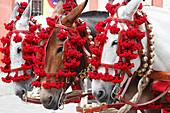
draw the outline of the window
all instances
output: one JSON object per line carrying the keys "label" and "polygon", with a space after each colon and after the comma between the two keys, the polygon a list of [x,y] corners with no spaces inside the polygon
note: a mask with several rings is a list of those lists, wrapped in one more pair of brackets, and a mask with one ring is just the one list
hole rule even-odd
{"label": "window", "polygon": [[[34,16],[43,15],[43,0],[32,0],[32,15]],[[31,0],[29,0],[29,1],[30,1]]]}

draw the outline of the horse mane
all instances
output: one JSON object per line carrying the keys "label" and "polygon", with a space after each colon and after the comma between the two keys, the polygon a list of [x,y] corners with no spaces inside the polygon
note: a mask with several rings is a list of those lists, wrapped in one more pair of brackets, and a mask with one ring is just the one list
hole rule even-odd
{"label": "horse mane", "polygon": [[80,19],[82,17],[94,17],[92,16],[99,17],[106,17],[106,19],[109,15],[109,13],[104,11],[87,11],[89,12],[85,12],[80,15]]}
{"label": "horse mane", "polygon": [[80,18],[84,20],[89,28],[90,28],[92,32],[91,33],[92,36],[95,37],[96,37],[97,32],[95,28],[94,27],[97,23],[99,21],[103,21],[109,17],[109,13],[105,11],[87,11],[89,12],[85,12],[80,15]]}

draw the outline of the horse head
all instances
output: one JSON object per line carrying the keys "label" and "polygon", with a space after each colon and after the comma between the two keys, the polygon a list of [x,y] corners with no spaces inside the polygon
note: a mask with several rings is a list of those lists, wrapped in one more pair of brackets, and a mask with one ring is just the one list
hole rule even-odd
{"label": "horse head", "polygon": [[[92,83],[92,92],[96,99],[100,102],[105,102],[108,104],[112,104],[110,103],[115,102],[115,100],[114,96],[119,94],[120,91],[124,84],[127,80],[129,73],[130,72],[133,75],[136,70],[140,67],[140,61],[141,63],[140,57],[135,53],[138,53],[139,47],[138,49],[134,49],[133,53],[131,54],[132,56],[128,58],[125,54],[123,54],[126,48],[126,47],[122,48],[123,45],[122,41],[126,40],[125,39],[121,37],[124,37],[127,30],[128,31],[131,27],[133,30],[133,28],[130,22],[134,21],[133,16],[137,10],[141,1],[142,0],[131,0],[127,5],[123,5],[119,7],[116,8],[117,12],[117,14],[115,14],[116,10],[114,13],[112,17],[105,20],[108,22],[105,27],[109,29],[104,31],[99,31],[100,33],[101,34],[96,37],[96,42],[98,41],[100,44],[96,47],[101,48],[101,55],[94,57],[99,60],[100,64],[98,67],[95,62],[94,66],[96,67],[95,71],[90,73],[89,76],[93,76],[90,78],[93,78]],[[128,41],[131,38],[127,37],[126,37]],[[131,41],[135,44],[136,40]],[[102,37],[103,39],[101,40],[98,38]],[[121,19],[124,20],[128,20],[126,21],[121,21]],[[118,17],[114,16],[114,14],[118,16]],[[128,72],[124,70],[128,70],[129,72]],[[136,47],[139,44],[135,45]],[[134,58],[132,58],[133,55]],[[93,61],[95,60],[90,60]],[[98,76],[99,78],[96,77]]]}
{"label": "horse head", "polygon": [[[14,90],[16,95],[22,98],[22,95],[26,93],[26,91],[30,91],[34,88],[33,87],[31,83],[31,82],[33,79],[33,72],[32,68],[28,69],[23,69],[22,65],[26,63],[25,59],[23,57],[23,42],[25,38],[27,33],[26,34],[27,30],[29,33],[29,24],[31,13],[31,2],[32,4],[31,0],[30,3],[25,10],[22,15],[20,19],[15,21],[14,23],[14,27],[12,31],[11,30],[10,45],[10,60],[11,62],[10,67],[11,73],[10,71],[10,76],[11,76],[16,79],[14,80],[13,78],[13,80],[15,84],[15,88]],[[17,9],[19,8],[19,4],[17,3],[16,7],[14,7],[14,9],[10,19],[13,20],[15,20],[17,15]],[[24,78],[25,74],[28,78],[26,79]],[[19,77],[22,78],[23,76],[23,79],[19,79]],[[30,76],[30,77],[27,76],[31,75]],[[22,77],[20,76],[23,75]]]}
{"label": "horse head", "polygon": [[[88,0],[87,0],[81,4],[73,9],[68,15],[64,16],[58,16],[55,24],[56,24],[53,30],[49,39],[46,47],[45,64],[45,68],[46,76],[40,77],[41,87],[40,96],[40,100],[45,108],[57,110],[62,104],[63,94],[72,83],[73,82],[75,78],[71,75],[70,77],[61,75],[64,74],[62,73],[68,74],[70,70],[67,70],[64,63],[66,60],[69,61],[69,59],[65,58],[69,56],[70,55],[66,55],[65,51],[69,50],[71,46],[68,47],[70,41],[70,37],[75,34],[78,33],[74,28],[75,28],[74,23],[80,15],[86,5]],[[83,54],[82,58],[78,58],[80,65],[80,67],[69,67],[75,71],[71,74],[75,74],[76,71],[77,75],[81,70],[85,68],[85,61],[81,59],[84,57],[85,58]],[[55,10],[55,15],[60,15],[61,12],[63,12],[63,7],[62,9],[63,2],[59,1],[56,7],[58,7],[56,11]],[[63,31],[65,34],[64,39],[59,38],[59,33],[60,35]],[[82,48],[77,46],[78,47],[74,47],[79,51],[82,52]],[[77,63],[75,61],[75,64],[73,63],[71,64],[75,65]],[[68,71],[68,73],[66,72],[64,71]],[[74,45],[73,43],[72,48]],[[53,15],[54,17],[54,12]],[[83,35],[85,38],[84,34]],[[52,88],[47,88],[50,87]]]}

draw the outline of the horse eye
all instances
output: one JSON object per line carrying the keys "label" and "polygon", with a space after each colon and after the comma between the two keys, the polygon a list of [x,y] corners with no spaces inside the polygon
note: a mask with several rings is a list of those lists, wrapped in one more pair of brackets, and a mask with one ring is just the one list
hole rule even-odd
{"label": "horse eye", "polygon": [[21,51],[21,48],[19,46],[17,49],[17,50],[18,55]]}
{"label": "horse eye", "polygon": [[59,53],[63,51],[63,47],[59,47],[61,48],[58,48],[57,53]]}
{"label": "horse eye", "polygon": [[116,45],[117,45],[117,40],[115,40],[113,41],[111,46]]}

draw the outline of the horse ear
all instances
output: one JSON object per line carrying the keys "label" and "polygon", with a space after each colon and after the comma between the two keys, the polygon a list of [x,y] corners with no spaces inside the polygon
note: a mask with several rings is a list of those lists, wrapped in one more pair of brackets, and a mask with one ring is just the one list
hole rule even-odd
{"label": "horse ear", "polygon": [[30,0],[29,4],[23,13],[20,20],[23,24],[27,24],[28,25],[30,20],[32,9],[32,0]]}
{"label": "horse ear", "polygon": [[80,15],[83,10],[87,4],[88,0],[85,0],[85,1],[73,9],[68,15],[63,18],[61,22],[63,25],[72,26],[75,21]]}
{"label": "horse ear", "polygon": [[10,19],[10,21],[13,20],[15,20],[17,15],[19,14],[17,11],[18,7],[19,9],[19,4],[20,3],[16,2],[13,9]]}
{"label": "horse ear", "polygon": [[58,1],[52,14],[52,18],[56,17],[55,16],[60,14],[63,13],[64,9],[63,11],[63,1],[62,0],[58,0]]}
{"label": "horse ear", "polygon": [[133,19],[133,16],[134,14],[137,10],[141,2],[141,0],[131,0],[125,7],[123,10],[123,17],[126,17],[126,19],[131,20]]}

